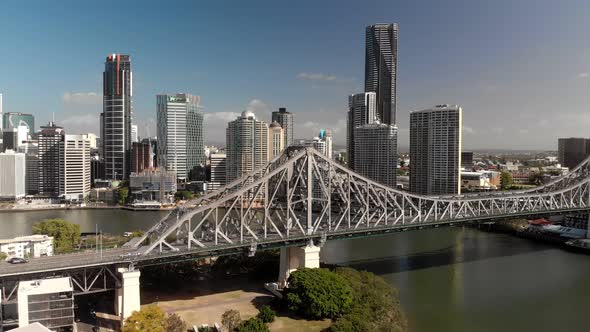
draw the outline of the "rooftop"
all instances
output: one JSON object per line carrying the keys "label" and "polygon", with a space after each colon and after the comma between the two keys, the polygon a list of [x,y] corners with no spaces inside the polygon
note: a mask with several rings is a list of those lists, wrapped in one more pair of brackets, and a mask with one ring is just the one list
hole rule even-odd
{"label": "rooftop", "polygon": [[25,236],[17,237],[10,239],[0,239],[0,244],[4,244],[20,242],[40,242],[44,241],[51,240],[54,238],[46,235],[28,235],[30,236]]}
{"label": "rooftop", "polygon": [[32,295],[53,293],[73,291],[73,287],[71,283],[71,279],[68,277],[61,278],[56,278],[42,279],[26,281],[20,281],[18,290],[19,294],[24,293],[28,295]]}
{"label": "rooftop", "polygon": [[455,104],[454,105],[446,104],[439,104],[431,108],[422,110],[416,110],[409,112],[412,113],[426,112],[443,111],[456,111],[461,109],[461,107]]}

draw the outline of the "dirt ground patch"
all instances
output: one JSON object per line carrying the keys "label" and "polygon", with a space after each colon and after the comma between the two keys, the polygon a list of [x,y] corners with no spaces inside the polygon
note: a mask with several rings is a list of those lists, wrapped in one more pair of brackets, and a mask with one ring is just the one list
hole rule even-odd
{"label": "dirt ground patch", "polygon": [[[239,311],[242,319],[247,319],[258,314],[258,308],[271,302],[273,298],[264,288],[261,282],[257,283],[240,278],[234,280],[219,280],[213,283],[205,282],[185,286],[180,286],[174,291],[159,292],[145,291],[142,295],[143,305],[156,304],[167,313],[176,313],[191,326],[206,324],[211,326],[216,322],[221,324],[221,316],[226,310],[233,309]],[[330,321],[312,321],[300,320],[288,317],[278,316],[275,321],[269,325],[270,330],[282,332],[293,331],[300,331],[305,332],[320,331],[330,325]]]}

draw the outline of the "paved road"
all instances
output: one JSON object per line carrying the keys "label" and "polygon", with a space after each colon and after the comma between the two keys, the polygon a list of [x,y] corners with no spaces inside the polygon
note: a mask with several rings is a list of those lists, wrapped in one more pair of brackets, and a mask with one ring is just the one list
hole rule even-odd
{"label": "paved road", "polygon": [[114,249],[103,250],[102,256],[95,251],[88,251],[77,253],[49,256],[30,259],[28,263],[22,264],[12,264],[5,262],[0,262],[0,278],[26,273],[58,271],[78,268],[86,266],[101,265],[125,261],[128,254],[134,255],[137,249],[132,248],[118,248]]}

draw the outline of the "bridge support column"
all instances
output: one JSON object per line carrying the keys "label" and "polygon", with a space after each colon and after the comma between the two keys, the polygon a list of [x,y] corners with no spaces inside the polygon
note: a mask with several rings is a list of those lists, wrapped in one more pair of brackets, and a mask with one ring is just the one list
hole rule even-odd
{"label": "bridge support column", "polygon": [[279,286],[285,288],[290,273],[300,268],[320,268],[320,247],[313,244],[311,241],[309,244],[303,247],[281,247],[280,256]]}
{"label": "bridge support column", "polygon": [[118,268],[117,272],[121,274],[121,287],[115,290],[115,312],[123,321],[127,318],[135,311],[140,311],[140,270],[132,270],[125,268]]}

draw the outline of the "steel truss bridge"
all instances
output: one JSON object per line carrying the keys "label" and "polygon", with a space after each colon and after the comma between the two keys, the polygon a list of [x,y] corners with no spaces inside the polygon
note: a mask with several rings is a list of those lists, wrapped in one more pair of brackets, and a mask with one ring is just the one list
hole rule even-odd
{"label": "steel truss bridge", "polygon": [[422,196],[387,187],[364,177],[327,158],[312,148],[302,147],[291,147],[264,167],[230,183],[215,192],[190,201],[172,211],[147,231],[143,237],[134,239],[123,248],[105,250],[103,255],[91,252],[32,259],[28,264],[9,266],[5,264],[0,265],[0,285],[3,299],[12,300],[16,281],[50,276],[65,275],[71,276],[77,293],[89,293],[116,288],[120,281],[114,272],[118,266],[138,267],[248,251],[252,254],[258,249],[300,245],[312,240],[320,244],[330,239],[366,236],[424,228],[520,217],[582,212],[590,210],[590,157],[568,174],[545,185],[528,190],[443,196]]}

